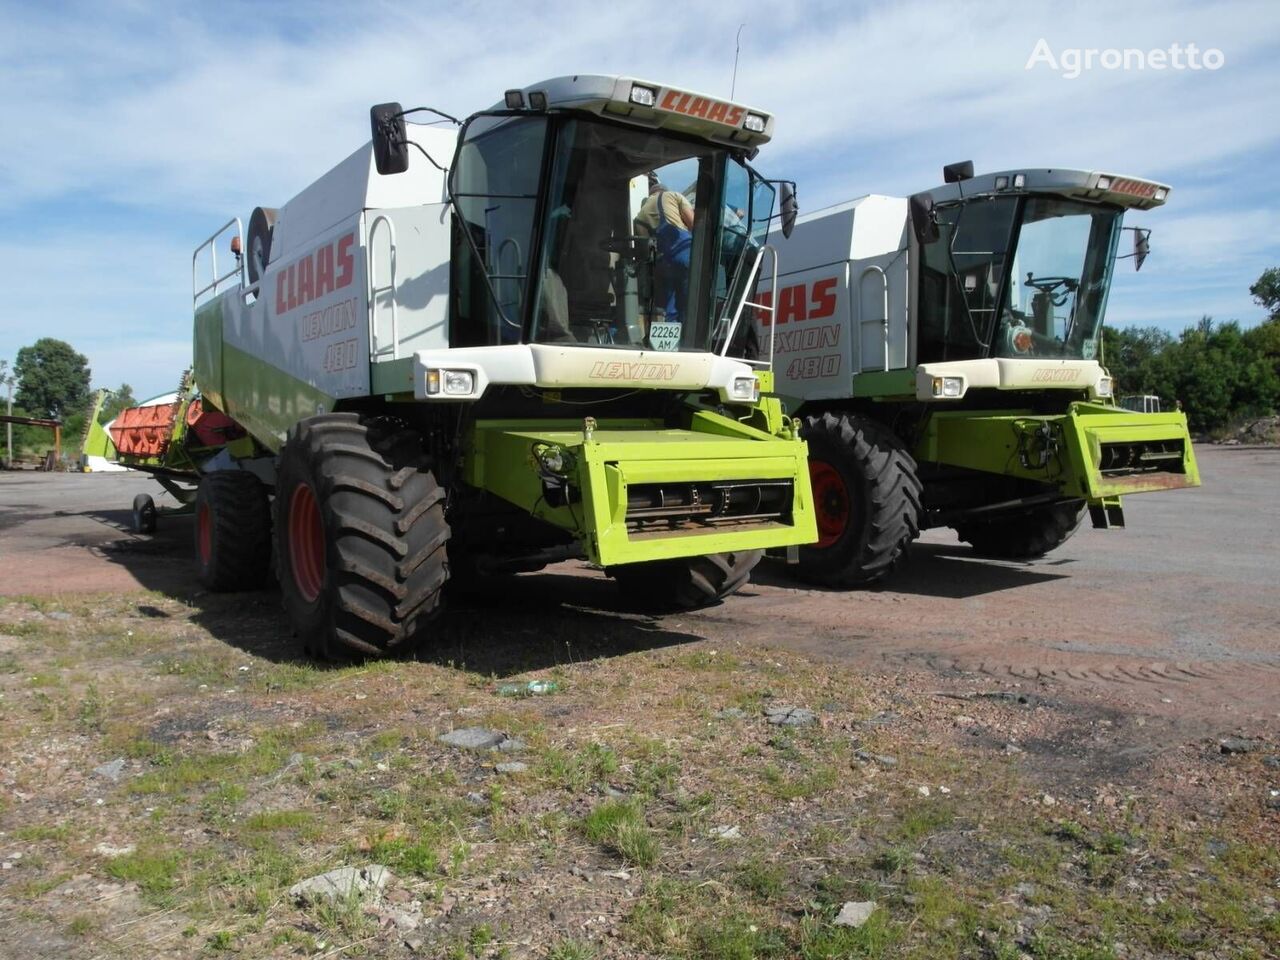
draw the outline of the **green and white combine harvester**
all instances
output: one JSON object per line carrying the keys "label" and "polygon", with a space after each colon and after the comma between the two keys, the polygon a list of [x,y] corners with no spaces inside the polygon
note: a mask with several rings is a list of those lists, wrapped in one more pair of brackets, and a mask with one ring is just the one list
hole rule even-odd
{"label": "green and white combine harvester", "polygon": [[[766,550],[795,548],[817,538],[805,443],[773,394],[770,361],[742,358],[761,269],[777,274],[767,239],[772,221],[795,219],[792,184],[762,179],[748,163],[772,134],[772,116],[740,105],[628,78],[575,75],[507,92],[502,103],[458,123],[437,111],[384,104],[371,110],[372,140],[279,209],[254,209],[246,234],[236,217],[193,255],[194,365],[174,399],[126,411],[105,431],[91,431],[89,453],[149,471],[194,507],[198,576],[211,590],[251,589],[269,580],[272,555],[288,615],[310,652],[318,656],[389,655],[424,640],[448,578],[534,570],[561,559],[582,558],[602,567],[636,600],[682,608],[712,602],[737,590]],[[674,241],[646,226],[644,205],[657,181],[692,200],[693,226]],[[140,527],[154,525],[155,506],[143,497],[135,510]],[[432,121],[406,125],[406,112]]]}
{"label": "green and white combine harvester", "polygon": [[[1184,414],[1132,412],[1116,406],[1100,345],[1104,310],[1116,261],[1131,258],[1138,268],[1147,255],[1149,230],[1121,226],[1127,209],[1148,210],[1166,202],[1167,185],[1098,171],[1023,169],[974,177],[971,162],[944,168],[945,186],[907,198],[871,195],[799,218],[784,248],[775,311],[757,314],[756,338],[776,337],[777,391],[805,424],[819,532],[817,544],[800,548],[797,573],[809,582],[842,587],[872,582],[891,572],[922,528],[951,527],[981,555],[1017,559],[1041,556],[1071,537],[1087,512],[1096,527],[1123,526],[1122,495],[1199,486],[1199,477]],[[1116,256],[1123,230],[1133,232],[1132,253]]]}

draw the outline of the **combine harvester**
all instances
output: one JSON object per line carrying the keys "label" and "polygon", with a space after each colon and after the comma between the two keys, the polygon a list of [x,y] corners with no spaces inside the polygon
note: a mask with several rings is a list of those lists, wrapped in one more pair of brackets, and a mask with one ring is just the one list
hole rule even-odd
{"label": "combine harvester", "polygon": [[[1107,173],[1059,169],[1027,169],[974,177],[971,162],[945,168],[945,186],[906,199],[872,195],[800,218],[786,247],[775,311],[756,314],[756,334],[776,338],[779,393],[804,421],[819,530],[818,543],[800,549],[797,573],[807,581],[836,587],[870,583],[890,572],[922,528],[951,527],[981,555],[1008,558],[1040,557],[1072,536],[1087,510],[1095,527],[1123,526],[1121,495],[1196,486],[1200,482],[1184,415],[1180,412],[1134,413],[1117,407],[1100,348],[1104,308],[1116,261],[1130,257],[1139,269],[1148,251],[1148,230],[1120,226],[1127,209],[1148,210],[1166,202],[1168,186]],[[1116,256],[1123,230],[1133,232],[1133,253]]]}
{"label": "combine harvester", "polygon": [[[193,256],[194,371],[171,404],[121,413],[112,432],[119,462],[147,471],[195,503],[196,559],[201,581],[215,591],[254,588],[268,581],[272,554],[287,612],[309,651],[318,656],[384,655],[422,642],[449,577],[533,570],[562,559],[583,558],[602,567],[639,601],[681,608],[712,602],[737,590],[766,549],[792,548],[817,539],[805,444],[773,395],[770,363],[734,358],[750,329],[743,310],[772,251],[766,244],[771,220],[795,221],[792,185],[763,179],[748,164],[772,133],[772,116],[740,105],[628,78],[576,75],[506,92],[503,102],[460,123],[434,110],[374,106],[370,142],[278,209],[254,209],[245,237],[238,217],[225,224]],[[656,182],[691,197],[692,226],[671,233],[660,216],[646,227],[645,205]],[[229,241],[236,261],[219,266],[218,245]],[[431,124],[406,126],[405,114],[430,113]]]}

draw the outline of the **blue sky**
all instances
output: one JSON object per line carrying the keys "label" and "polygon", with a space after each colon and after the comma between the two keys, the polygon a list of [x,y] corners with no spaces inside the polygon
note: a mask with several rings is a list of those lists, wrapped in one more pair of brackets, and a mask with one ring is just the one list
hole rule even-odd
{"label": "blue sky", "polygon": [[[192,248],[227,218],[282,203],[366,138],[368,105],[388,100],[427,104],[460,115],[491,105],[505,89],[568,73],[624,73],[727,96],[732,75],[735,33],[743,22],[736,98],[777,114],[777,134],[755,164],[765,173],[797,179],[803,209],[812,210],[866,193],[908,194],[937,185],[943,163],[972,158],[980,171],[1026,166],[1076,166],[1155,178],[1174,185],[1169,205],[1126,221],[1153,228],[1153,254],[1139,275],[1121,264],[1107,318],[1112,325],[1158,325],[1176,332],[1205,314],[1252,324],[1263,317],[1247,290],[1264,268],[1280,264],[1280,122],[1280,3],[1267,2],[935,3],[653,4],[399,3],[191,4],[124,2],[22,4],[0,0],[0,291],[0,358],[43,335],[65,339],[90,358],[95,386],[131,382],[139,397],[171,389],[190,357],[190,260]],[[1025,69],[1041,38],[1058,59],[1071,49],[1168,49],[1174,43],[1222,51],[1218,70],[1086,70],[1073,80],[1044,63]]]}

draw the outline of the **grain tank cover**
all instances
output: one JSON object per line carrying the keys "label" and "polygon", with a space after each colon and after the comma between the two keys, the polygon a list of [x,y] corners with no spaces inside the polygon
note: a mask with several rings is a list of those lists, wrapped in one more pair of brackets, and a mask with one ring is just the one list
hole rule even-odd
{"label": "grain tank cover", "polygon": [[[749,149],[768,142],[772,136],[775,119],[769,113],[711,96],[636,78],[614,76],[578,75],[550,79],[508,94],[520,93],[522,105],[541,110],[545,97],[545,109],[584,111],[634,124],[686,133],[717,142]],[[507,109],[507,102],[495,104],[495,109]]]}

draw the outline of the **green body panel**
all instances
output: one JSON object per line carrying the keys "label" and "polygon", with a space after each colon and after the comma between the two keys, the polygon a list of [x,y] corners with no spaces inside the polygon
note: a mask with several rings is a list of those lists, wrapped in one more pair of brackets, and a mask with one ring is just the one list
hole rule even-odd
{"label": "green body panel", "polygon": [[100,421],[106,394],[102,389],[96,392],[94,405],[89,416],[81,452],[85,456],[97,456],[112,460],[116,459],[116,450],[111,438]]}
{"label": "green body panel", "polygon": [[222,389],[223,383],[223,337],[222,298],[204,304],[196,311],[194,320],[193,371],[195,381],[200,384],[203,395],[218,409],[224,410]]}
{"label": "green body panel", "polygon": [[[1061,415],[1038,415],[1031,412],[934,411],[914,452],[917,461],[943,464],[1052,484],[1066,497],[1078,497],[1097,503],[1127,494],[1199,486],[1200,479],[1184,414],[1143,414],[1097,403],[1075,402]],[[1104,476],[1100,467],[1103,444],[1155,443],[1169,441],[1181,444],[1181,457],[1163,469],[1128,475]]]}
{"label": "green body panel", "polygon": [[[476,421],[469,437],[464,473],[467,483],[486,490],[575,535],[591,562],[608,565],[806,544],[817,540],[807,463],[807,446],[784,424],[785,435],[773,435],[708,411],[697,411],[688,429],[673,429],[648,420],[601,420],[588,439],[582,420]],[[790,522],[744,523],[732,526],[629,531],[625,520],[628,484],[781,479],[792,481],[794,493]],[[565,506],[548,506],[534,450],[545,446],[558,448],[566,459],[563,474],[581,499]],[[761,402],[775,419],[782,420],[776,399]]]}
{"label": "green body panel", "polygon": [[242,425],[263,447],[276,453],[283,446],[288,430],[300,420],[332,411],[334,399],[306,383],[229,344],[220,345],[222,361],[221,380],[223,388],[214,405]]}
{"label": "green body panel", "polygon": [[404,357],[395,360],[381,361],[370,364],[371,386],[371,394],[389,396],[408,395],[408,399],[412,399],[414,394],[413,357]]}
{"label": "green body panel", "polygon": [[908,397],[914,399],[916,392],[914,369],[896,369],[885,371],[871,371],[858,373],[853,379],[851,396],[861,398],[899,398]]}

